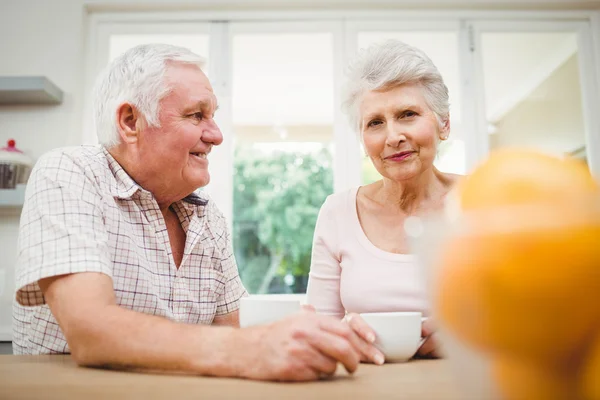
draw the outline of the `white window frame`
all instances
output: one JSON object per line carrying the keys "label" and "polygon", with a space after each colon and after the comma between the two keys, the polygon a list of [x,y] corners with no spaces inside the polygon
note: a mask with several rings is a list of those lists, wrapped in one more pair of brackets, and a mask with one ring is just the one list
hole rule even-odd
{"label": "white window frame", "polygon": [[220,145],[213,148],[209,163],[209,169],[211,178],[207,191],[225,216],[230,233],[232,231],[233,217],[233,179],[234,167],[233,163],[234,151],[234,140],[228,136],[233,130],[231,88],[231,55],[229,27],[228,22],[210,22],[209,55],[209,74],[215,95],[218,101],[219,110],[216,114],[215,119],[224,136],[224,140]]}

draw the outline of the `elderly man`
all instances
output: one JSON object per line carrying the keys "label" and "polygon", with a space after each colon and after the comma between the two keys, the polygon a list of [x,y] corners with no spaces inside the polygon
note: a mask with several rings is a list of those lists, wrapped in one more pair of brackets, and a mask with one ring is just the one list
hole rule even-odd
{"label": "elderly man", "polygon": [[225,221],[215,204],[204,193],[195,191],[209,182],[208,156],[213,146],[221,144],[223,137],[213,118],[218,103],[208,79],[200,69],[202,59],[186,49],[158,44],[137,46],[116,59],[97,80],[94,109],[100,146],[84,146],[54,150],[39,159],[30,178],[20,226],[16,301],[14,307],[14,349],[17,354],[70,353],[79,365],[176,370],[200,374],[274,380],[309,380],[334,373],[338,361],[354,372],[362,353],[376,350],[343,322],[307,311],[271,325],[238,329],[239,299],[247,294],[239,277]]}

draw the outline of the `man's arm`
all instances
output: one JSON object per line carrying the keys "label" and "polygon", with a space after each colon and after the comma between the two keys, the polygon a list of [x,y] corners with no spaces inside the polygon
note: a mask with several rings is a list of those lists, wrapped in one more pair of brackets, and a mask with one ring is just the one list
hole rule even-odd
{"label": "man's arm", "polygon": [[[39,281],[45,300],[59,324],[71,349],[72,356],[79,365],[103,367],[185,371],[204,375],[241,377],[264,380],[312,380],[335,373],[337,363],[341,362],[350,373],[356,369],[362,353],[369,351],[371,346],[358,337],[352,329],[334,318],[307,312],[299,314],[269,325],[243,329],[176,323],[160,317],[148,315],[129,310],[117,305],[111,279],[105,274],[86,272],[46,278]],[[223,318],[236,318],[231,314]]]}
{"label": "man's arm", "polygon": [[226,348],[235,329],[224,327],[211,327],[176,323],[161,317],[148,315],[126,309],[117,305],[111,278],[101,273],[78,273],[43,279],[39,281],[45,299],[63,331],[74,359],[79,364],[85,366],[104,366],[116,368],[131,367],[153,369],[189,371],[205,375],[229,376],[235,374],[228,361]]}
{"label": "man's arm", "polygon": [[234,327],[239,328],[239,310],[226,314],[217,316],[214,317],[212,325],[219,326],[230,326]]}

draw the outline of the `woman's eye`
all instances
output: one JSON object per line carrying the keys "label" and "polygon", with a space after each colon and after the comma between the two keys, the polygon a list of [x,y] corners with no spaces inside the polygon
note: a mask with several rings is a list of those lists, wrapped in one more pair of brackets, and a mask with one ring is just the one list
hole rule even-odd
{"label": "woman's eye", "polygon": [[373,120],[375,121],[370,121],[367,125],[367,127],[373,127],[381,124],[382,122],[378,120]]}
{"label": "woman's eye", "polygon": [[414,112],[412,111],[407,111],[402,114],[403,117],[408,117],[408,118],[418,115]]}

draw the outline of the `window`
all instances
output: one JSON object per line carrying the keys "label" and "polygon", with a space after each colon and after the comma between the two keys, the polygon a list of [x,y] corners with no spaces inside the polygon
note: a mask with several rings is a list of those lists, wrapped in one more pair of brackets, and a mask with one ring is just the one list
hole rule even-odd
{"label": "window", "polygon": [[[231,223],[235,251],[243,281],[251,293],[301,293],[306,289],[313,230],[319,208],[328,194],[381,178],[365,156],[354,132],[350,131],[341,108],[340,86],[347,63],[358,49],[389,38],[399,39],[424,50],[439,69],[450,91],[451,139],[442,143],[435,164],[441,171],[465,174],[492,149],[507,146],[530,146],[554,152],[579,154],[587,158],[591,169],[600,177],[600,113],[600,102],[589,17],[540,14],[535,21],[524,21],[520,13],[473,13],[474,18],[490,15],[493,20],[457,18],[455,14],[423,12],[421,21],[401,12],[372,13],[357,20],[341,11],[337,20],[327,20],[317,11],[303,15],[306,21],[292,21],[299,13],[221,13],[212,23],[205,13],[135,15],[137,17],[93,16],[89,86],[104,65],[124,50],[139,43],[164,42],[187,47],[207,58],[206,72],[220,101],[216,119],[224,134],[224,143],[211,153],[211,182],[206,188]],[[83,138],[84,143],[94,141],[93,134]]]}
{"label": "window", "polygon": [[592,151],[599,144],[597,111],[598,107],[598,90],[594,82],[594,66],[588,55],[593,52],[591,45],[587,23],[580,21],[474,21],[469,27],[474,36],[474,54],[478,63],[474,70],[477,100],[479,106],[477,129],[481,133],[478,137],[481,156],[492,150],[504,147],[528,147],[558,155],[571,155],[586,160],[592,172],[598,175],[600,171],[596,155],[600,149]]}
{"label": "window", "polygon": [[579,67],[577,38],[574,32],[483,32],[481,38],[486,112],[490,149],[519,146],[536,148],[559,155],[576,153],[585,147],[585,135]]}
{"label": "window", "polygon": [[265,32],[265,25],[236,24],[233,29],[232,62],[232,115],[235,143],[234,154],[233,227],[234,247],[241,276],[250,293],[304,293],[306,288],[314,227],[319,210],[327,195],[333,192],[332,155],[333,125],[333,38],[331,32],[312,32],[292,31],[288,25],[278,33]]}

